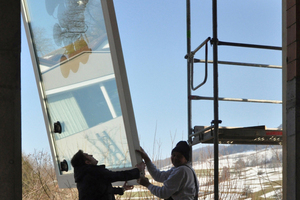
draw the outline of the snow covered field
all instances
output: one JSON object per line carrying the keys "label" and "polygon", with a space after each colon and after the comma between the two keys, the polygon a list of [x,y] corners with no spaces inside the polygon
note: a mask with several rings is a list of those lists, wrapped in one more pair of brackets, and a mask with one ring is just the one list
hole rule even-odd
{"label": "snow covered field", "polygon": [[[219,157],[219,165],[220,169],[219,173],[220,177],[219,190],[220,191],[219,195],[221,199],[281,199],[282,195],[282,165],[281,163],[282,149],[274,149],[270,148],[256,151],[252,151],[227,155]],[[203,162],[194,163],[193,168],[196,170],[210,169],[211,176],[197,176],[201,186],[199,187],[200,197],[202,193],[202,199],[213,199],[213,167],[214,163],[213,159],[209,159]]]}
{"label": "snow covered field", "polygon": [[[232,154],[219,157],[219,173],[220,177],[219,182],[219,196],[222,200],[245,199],[282,199],[282,164],[281,162],[282,152],[281,148],[277,149],[270,148],[261,150]],[[199,192],[199,199],[203,199],[207,200],[214,199],[214,188],[213,173],[214,161],[212,157],[203,161],[194,162],[193,167],[197,174],[200,185]],[[144,187],[137,186],[131,191],[126,192],[127,197],[121,199],[157,199],[152,195],[147,193]],[[172,167],[167,165],[166,169]],[[160,183],[153,183],[158,185]]]}

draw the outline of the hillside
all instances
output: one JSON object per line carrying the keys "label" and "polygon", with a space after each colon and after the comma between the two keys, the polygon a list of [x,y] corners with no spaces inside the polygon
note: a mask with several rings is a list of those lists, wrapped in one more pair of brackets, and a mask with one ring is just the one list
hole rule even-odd
{"label": "hillside", "polygon": [[[265,149],[280,149],[283,147],[279,146],[259,145],[220,145],[219,148],[219,154],[225,156],[223,155],[227,155],[253,151],[259,151]],[[205,161],[206,160],[210,158],[213,158],[213,145],[208,145],[203,147],[199,148],[193,150],[193,162]],[[171,164],[170,159],[169,157],[161,160],[158,160],[154,163],[160,168],[162,168]]]}

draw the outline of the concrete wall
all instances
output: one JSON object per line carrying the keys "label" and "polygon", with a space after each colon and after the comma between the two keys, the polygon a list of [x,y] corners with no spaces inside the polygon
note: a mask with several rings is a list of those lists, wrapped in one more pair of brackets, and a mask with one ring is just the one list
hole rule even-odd
{"label": "concrete wall", "polygon": [[20,21],[20,1],[14,0],[10,0],[8,1],[0,1],[0,199],[13,200],[22,199],[21,158],[21,107],[20,74],[20,55],[21,35],[20,28],[21,30]]}
{"label": "concrete wall", "polygon": [[284,170],[283,174],[284,192],[284,199],[293,200],[300,199],[300,137],[300,123],[296,123],[300,120],[300,64],[299,60],[300,52],[300,0],[285,0],[286,6],[286,38],[283,39],[285,40],[282,44],[286,43],[286,57],[284,60],[286,67],[286,84],[286,89],[285,93],[286,97],[286,105],[285,111],[286,117],[285,124],[286,130],[286,134],[283,149],[284,147]]}

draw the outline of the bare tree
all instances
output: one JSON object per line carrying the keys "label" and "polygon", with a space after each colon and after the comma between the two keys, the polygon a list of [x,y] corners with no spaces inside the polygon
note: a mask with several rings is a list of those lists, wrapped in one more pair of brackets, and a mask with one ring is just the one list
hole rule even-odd
{"label": "bare tree", "polygon": [[48,153],[40,152],[36,152],[33,154],[22,154],[22,199],[25,200],[45,199],[60,200],[77,199],[78,194],[77,193],[77,189],[75,188],[59,189],[57,181],[56,176],[52,162],[51,157]]}

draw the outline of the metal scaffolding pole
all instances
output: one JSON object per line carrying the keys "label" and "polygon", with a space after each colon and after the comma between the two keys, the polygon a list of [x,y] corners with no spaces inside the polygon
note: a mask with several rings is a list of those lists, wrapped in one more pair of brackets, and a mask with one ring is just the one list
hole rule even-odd
{"label": "metal scaffolding pole", "polygon": [[[271,100],[250,99],[240,98],[229,98],[219,97],[218,90],[218,64],[256,67],[265,68],[282,69],[281,66],[241,62],[223,61],[218,61],[218,46],[221,45],[239,47],[256,48],[260,49],[277,50],[282,50],[282,48],[274,46],[251,44],[239,43],[219,41],[217,31],[217,0],[212,0],[213,34],[212,40],[209,36],[204,42],[203,42],[193,51],[191,51],[190,24],[190,1],[188,0],[187,1],[187,53],[185,57],[188,61],[188,131],[188,136],[190,145],[194,145],[205,141],[200,134],[199,130],[195,126],[192,130],[191,119],[191,100],[213,100],[214,106],[214,118],[211,123],[211,126],[201,130],[201,134],[208,130],[213,130],[213,135],[210,134],[209,141],[206,137],[206,142],[212,143],[213,141],[214,147],[214,199],[217,200],[219,199],[219,141],[224,141],[224,136],[219,137],[219,130],[221,135],[224,133],[223,128],[219,126],[222,122],[219,118],[219,101],[251,102],[254,103],[266,103],[281,104],[283,101]],[[201,96],[191,95],[191,90],[195,90],[202,86],[206,82],[207,76],[207,64],[212,62],[213,66],[213,97],[207,97]],[[194,63],[205,63],[205,76],[203,82],[195,87],[193,83],[193,74]],[[205,55],[205,60],[197,59],[193,57],[199,49],[200,50],[206,44]],[[207,59],[207,42],[210,41],[213,46],[213,61]],[[238,141],[242,144],[246,144],[249,139],[242,141]],[[199,138],[194,138],[192,137],[199,136]]]}
{"label": "metal scaffolding pole", "polygon": [[[192,138],[189,137],[190,134],[192,134],[191,121],[191,99],[189,98],[191,94],[191,77],[190,79],[191,73],[191,69],[190,64],[191,66],[190,58],[188,58],[187,61],[187,90],[188,112],[188,140],[189,144],[191,144]],[[187,17],[186,15],[187,21],[187,43],[187,55],[189,56],[191,52],[191,29],[190,10],[190,0],[187,0],[186,3]],[[192,148],[191,146],[190,157],[192,160]]]}
{"label": "metal scaffolding pole", "polygon": [[218,45],[217,24],[217,0],[213,0],[213,6],[212,4],[213,10],[213,61],[213,71],[214,99],[214,118],[213,122],[214,126],[214,199],[217,200],[219,199],[219,161],[218,157],[219,151],[219,144],[218,131],[219,127],[218,98]]}
{"label": "metal scaffolding pole", "polygon": [[[212,121],[214,128],[214,196],[215,200],[219,200],[219,170],[218,172],[219,166],[219,159],[218,161],[219,148],[218,143],[219,145],[218,133],[220,120],[218,114],[218,99],[219,101],[218,94],[218,48],[217,25],[217,0],[213,0],[213,37],[212,41],[213,47],[213,66],[214,88],[214,120]],[[192,135],[191,114],[191,100],[192,102],[191,93],[191,66],[192,64],[191,59],[194,59],[191,50],[191,31],[190,8],[190,0],[186,0],[187,14],[187,55],[184,57],[187,58],[187,79],[188,87],[187,85],[188,101],[188,136],[189,144],[192,144],[192,138],[189,136]],[[191,150],[190,156],[192,156],[192,152]]]}

